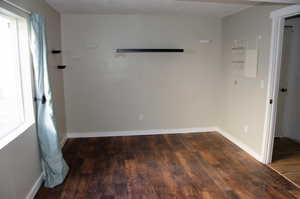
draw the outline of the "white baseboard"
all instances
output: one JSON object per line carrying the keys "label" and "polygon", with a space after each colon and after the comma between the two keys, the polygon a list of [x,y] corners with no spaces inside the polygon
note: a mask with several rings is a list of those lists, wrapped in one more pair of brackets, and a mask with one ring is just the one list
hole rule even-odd
{"label": "white baseboard", "polygon": [[[38,178],[34,184],[30,191],[27,195],[25,199],[33,199],[41,186],[43,181],[43,172]],[[67,140],[67,139],[66,135],[60,142],[61,148],[63,147]]]}
{"label": "white baseboard", "polygon": [[68,139],[69,138],[79,138],[98,137],[106,137],[125,136],[129,136],[148,135],[169,134],[191,133],[209,132],[216,131],[218,127],[208,127],[204,128],[193,128],[173,129],[157,129],[147,130],[127,131],[119,131],[99,132],[71,132],[67,134]]}
{"label": "white baseboard", "polygon": [[33,199],[41,186],[43,181],[43,174],[41,174],[36,181],[31,189],[27,195],[25,199]]}
{"label": "white baseboard", "polygon": [[67,135],[65,136],[64,136],[60,142],[61,149],[62,148],[63,148],[68,138],[67,139]]}
{"label": "white baseboard", "polygon": [[148,135],[169,134],[191,133],[212,132],[218,132],[233,143],[249,154],[257,160],[263,163],[261,154],[259,154],[253,150],[247,145],[240,140],[234,137],[220,128],[218,127],[206,127],[204,128],[194,128],[172,129],[155,129],[151,130],[129,131],[119,131],[97,132],[73,132],[67,133],[67,138],[79,138],[100,137],[106,137],[125,136],[129,136]]}
{"label": "white baseboard", "polygon": [[233,143],[239,147],[250,155],[254,158],[260,162],[264,163],[263,162],[263,159],[261,155],[261,154],[258,153],[253,150],[247,145],[237,138],[234,137],[220,128],[216,128],[218,129],[216,131],[218,132]]}
{"label": "white baseboard", "polygon": [[[43,180],[43,174],[41,174],[36,181],[30,191],[27,195],[25,199],[33,199],[40,188],[42,184]],[[67,140],[67,137],[64,137],[60,142],[61,148],[63,147]]]}

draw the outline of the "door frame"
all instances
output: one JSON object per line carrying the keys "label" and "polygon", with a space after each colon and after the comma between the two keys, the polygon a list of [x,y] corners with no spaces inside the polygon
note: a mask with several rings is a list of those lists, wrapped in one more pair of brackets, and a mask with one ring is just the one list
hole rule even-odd
{"label": "door frame", "polygon": [[262,151],[262,162],[267,164],[271,163],[272,159],[274,139],[275,135],[276,118],[277,110],[277,102],[279,90],[280,75],[283,45],[284,27],[286,18],[300,14],[300,5],[294,5],[277,10],[273,11],[270,16],[272,20],[272,31],[271,40],[270,59],[269,63],[268,84],[267,92],[266,113],[265,118],[264,133]]}

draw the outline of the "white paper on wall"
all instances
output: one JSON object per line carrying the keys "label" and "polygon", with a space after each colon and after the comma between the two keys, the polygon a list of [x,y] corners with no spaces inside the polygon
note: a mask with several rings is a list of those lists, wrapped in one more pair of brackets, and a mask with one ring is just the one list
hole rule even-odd
{"label": "white paper on wall", "polygon": [[238,63],[244,63],[245,59],[245,50],[243,49],[239,49],[241,50],[232,50],[232,62],[233,64]]}
{"label": "white paper on wall", "polygon": [[255,78],[257,75],[258,59],[258,51],[256,50],[246,50],[245,62],[244,73],[245,77]]}

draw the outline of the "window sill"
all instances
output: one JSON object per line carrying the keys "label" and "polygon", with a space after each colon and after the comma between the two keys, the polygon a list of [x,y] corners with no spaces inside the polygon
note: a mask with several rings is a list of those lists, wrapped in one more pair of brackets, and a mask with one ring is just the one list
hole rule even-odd
{"label": "window sill", "polygon": [[1,150],[7,145],[18,137],[29,129],[35,122],[33,121],[28,121],[30,122],[26,122],[21,125],[17,128],[15,129],[7,135],[2,138],[0,138],[0,150]]}

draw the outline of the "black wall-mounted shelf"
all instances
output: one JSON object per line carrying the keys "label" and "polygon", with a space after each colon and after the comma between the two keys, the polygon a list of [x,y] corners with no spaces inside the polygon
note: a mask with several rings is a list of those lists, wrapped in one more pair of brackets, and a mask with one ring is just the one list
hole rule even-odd
{"label": "black wall-mounted shelf", "polygon": [[52,54],[59,54],[63,51],[59,50],[52,50],[52,52],[51,50]]}
{"label": "black wall-mounted shelf", "polygon": [[60,69],[65,69],[66,67],[66,65],[58,65],[57,68]]}
{"label": "black wall-mounted shelf", "polygon": [[159,52],[166,53],[180,53],[184,52],[184,49],[116,49],[116,52],[119,53],[161,53]]}

